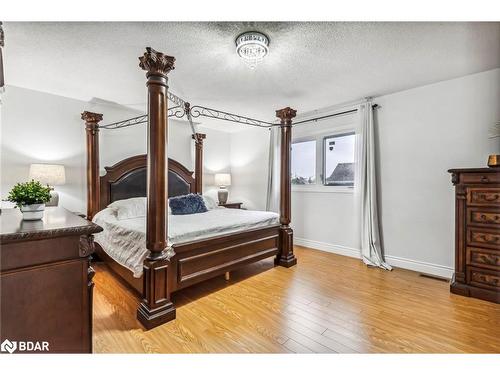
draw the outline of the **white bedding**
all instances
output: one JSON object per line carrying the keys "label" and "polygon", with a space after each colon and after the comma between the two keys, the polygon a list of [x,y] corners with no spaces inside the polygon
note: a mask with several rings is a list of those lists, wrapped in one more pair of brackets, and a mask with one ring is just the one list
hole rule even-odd
{"label": "white bedding", "polygon": [[[279,223],[279,215],[273,212],[232,209],[227,209],[221,207],[202,213],[190,215],[169,215],[168,238],[169,247],[175,244],[182,243],[234,232],[249,230]],[[141,277],[143,270],[143,262],[149,252],[146,248],[146,217],[140,217],[122,220],[117,219],[117,210],[113,208],[106,208],[94,216],[93,221],[102,227],[103,231],[94,235],[96,241],[103,249],[109,255],[120,264],[131,270],[135,277]],[[171,255],[175,255],[170,248]]]}

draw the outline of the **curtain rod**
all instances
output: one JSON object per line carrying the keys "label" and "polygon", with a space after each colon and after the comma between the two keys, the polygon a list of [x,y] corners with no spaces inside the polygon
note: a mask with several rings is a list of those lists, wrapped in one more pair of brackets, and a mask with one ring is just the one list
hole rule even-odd
{"label": "curtain rod", "polygon": [[[316,122],[320,120],[332,117],[349,114],[351,113],[355,113],[359,110],[356,108],[357,109],[348,110],[331,114],[318,117],[304,120],[292,123],[294,124],[292,125],[304,124],[302,123],[312,122]],[[379,107],[378,104],[373,104],[371,109],[375,109]]]}

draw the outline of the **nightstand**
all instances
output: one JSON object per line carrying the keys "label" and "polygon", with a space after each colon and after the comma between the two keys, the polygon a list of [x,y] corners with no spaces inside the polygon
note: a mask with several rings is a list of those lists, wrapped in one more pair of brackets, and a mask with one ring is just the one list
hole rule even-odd
{"label": "nightstand", "polygon": [[219,206],[225,207],[227,208],[238,209],[242,209],[242,207],[241,207],[243,203],[241,202],[229,202],[224,204],[220,204],[219,202]]}

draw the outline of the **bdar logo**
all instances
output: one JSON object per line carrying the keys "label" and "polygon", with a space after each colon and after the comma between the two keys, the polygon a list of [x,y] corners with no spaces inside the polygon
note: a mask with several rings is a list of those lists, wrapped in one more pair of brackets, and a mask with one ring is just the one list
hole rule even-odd
{"label": "bdar logo", "polygon": [[3,352],[8,352],[12,354],[17,348],[17,342],[14,341],[12,342],[7,339],[5,340],[4,340],[0,346],[0,350]]}

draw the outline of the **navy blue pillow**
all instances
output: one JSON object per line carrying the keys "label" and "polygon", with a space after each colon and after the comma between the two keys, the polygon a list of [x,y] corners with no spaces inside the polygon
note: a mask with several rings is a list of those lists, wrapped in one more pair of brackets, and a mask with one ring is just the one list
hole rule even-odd
{"label": "navy blue pillow", "polygon": [[169,199],[169,204],[171,211],[173,215],[183,215],[199,213],[207,212],[208,210],[201,195],[195,194],[190,194],[174,197]]}

